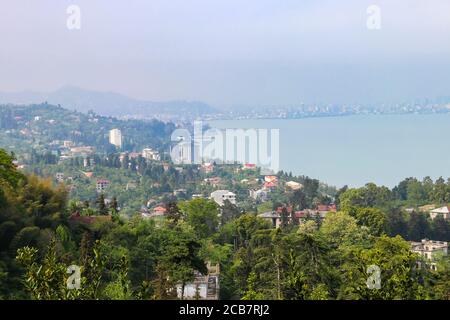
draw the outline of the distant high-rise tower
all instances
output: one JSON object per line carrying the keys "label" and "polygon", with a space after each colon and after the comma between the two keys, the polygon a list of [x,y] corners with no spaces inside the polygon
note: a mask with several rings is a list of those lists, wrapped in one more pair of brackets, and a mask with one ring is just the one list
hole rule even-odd
{"label": "distant high-rise tower", "polygon": [[109,142],[119,148],[122,148],[122,135],[121,130],[117,129],[113,129],[109,131]]}

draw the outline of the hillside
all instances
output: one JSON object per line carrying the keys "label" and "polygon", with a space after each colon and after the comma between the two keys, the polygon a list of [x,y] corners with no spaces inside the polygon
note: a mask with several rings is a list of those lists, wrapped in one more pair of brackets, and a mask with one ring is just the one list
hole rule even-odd
{"label": "hillside", "polygon": [[218,110],[202,102],[194,101],[167,101],[161,102],[138,100],[118,93],[87,90],[71,86],[66,86],[52,92],[45,93],[41,92],[25,91],[13,93],[0,93],[0,103],[5,104],[16,104],[20,105],[37,104],[45,102],[56,105],[60,105],[67,109],[85,113],[91,110],[98,114],[106,116],[140,118],[183,119],[189,119],[197,117],[201,115],[214,114],[218,112]]}
{"label": "hillside", "polygon": [[166,123],[156,120],[145,121],[139,120],[121,120],[111,117],[105,117],[91,112],[87,114],[68,110],[61,107],[44,103],[23,106],[11,105],[0,105],[0,145],[14,152],[28,151],[32,148],[38,150],[47,150],[56,147],[66,140],[70,141],[76,146],[93,146],[98,152],[111,152],[116,150],[109,142],[109,130],[116,128],[121,130],[124,138],[123,151],[140,151],[146,147],[166,149],[170,134],[176,127],[171,123]]}

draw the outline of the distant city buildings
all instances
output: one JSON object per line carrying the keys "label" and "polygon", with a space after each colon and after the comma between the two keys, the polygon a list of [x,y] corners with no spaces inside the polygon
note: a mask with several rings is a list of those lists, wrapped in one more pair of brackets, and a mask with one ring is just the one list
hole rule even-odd
{"label": "distant city buildings", "polygon": [[175,147],[171,148],[171,153],[170,151],[171,157],[172,159],[175,164],[191,164],[193,160],[193,145],[192,141],[184,141],[184,137],[179,137],[179,141],[177,145]]}
{"label": "distant city buildings", "polygon": [[118,148],[121,149],[123,140],[122,134],[120,129],[113,129],[109,131],[109,140],[110,144],[114,145]]}

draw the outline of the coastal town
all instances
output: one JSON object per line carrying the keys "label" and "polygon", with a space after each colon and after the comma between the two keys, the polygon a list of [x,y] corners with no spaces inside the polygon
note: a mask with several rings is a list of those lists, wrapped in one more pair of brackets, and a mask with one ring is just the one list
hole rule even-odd
{"label": "coastal town", "polygon": [[[107,226],[141,223],[149,224],[161,232],[176,221],[187,219],[193,228],[185,236],[203,239],[202,250],[212,250],[217,253],[203,253],[204,270],[194,269],[192,275],[173,285],[173,296],[182,299],[221,299],[228,288],[229,263],[217,258],[222,244],[214,240],[214,234],[220,235],[232,226],[250,219],[267,231],[299,234],[322,233],[330,238],[330,247],[336,246],[334,238],[349,244],[358,239],[362,243],[387,236],[399,236],[408,241],[408,250],[415,267],[428,272],[440,273],[447,258],[450,233],[450,183],[442,178],[436,180],[407,178],[392,189],[370,183],[361,188],[335,187],[312,178],[281,171],[270,174],[264,173],[256,163],[204,161],[198,164],[188,160],[193,150],[182,150],[185,156],[183,161],[172,162],[170,155],[172,146],[169,140],[170,130],[177,128],[174,124],[155,121],[125,120],[99,116],[94,113],[84,114],[69,111],[57,106],[44,104],[13,109],[9,106],[2,106],[0,141],[4,147],[14,152],[13,166],[21,173],[42,179],[67,193],[67,222],[70,229],[83,228],[91,237]],[[235,256],[246,247],[246,242],[240,243],[238,232],[222,248],[236,248]],[[136,260],[133,268],[142,269],[142,265]],[[254,274],[250,273],[245,281],[253,281]],[[62,121],[69,118],[73,121]]]}

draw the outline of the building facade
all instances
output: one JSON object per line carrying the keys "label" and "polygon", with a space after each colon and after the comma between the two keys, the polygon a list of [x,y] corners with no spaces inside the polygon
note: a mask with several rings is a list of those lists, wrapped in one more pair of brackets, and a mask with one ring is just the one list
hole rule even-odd
{"label": "building facade", "polygon": [[109,131],[109,140],[110,144],[115,145],[118,149],[122,148],[123,137],[122,136],[121,130],[117,129],[113,129]]}
{"label": "building facade", "polygon": [[219,206],[223,206],[225,200],[227,200],[231,202],[229,203],[236,204],[236,194],[233,193],[228,190],[217,190],[213,192],[212,192],[210,196],[210,198],[216,202]]}

